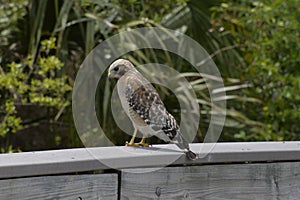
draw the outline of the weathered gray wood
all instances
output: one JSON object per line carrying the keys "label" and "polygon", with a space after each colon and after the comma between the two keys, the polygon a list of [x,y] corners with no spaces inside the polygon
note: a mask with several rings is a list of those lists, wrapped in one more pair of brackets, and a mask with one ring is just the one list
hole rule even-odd
{"label": "weathered gray wood", "polygon": [[216,165],[210,165],[186,167],[169,167],[148,173],[143,174],[139,173],[134,173],[136,169],[131,169],[131,173],[127,172],[122,172],[121,187],[121,200],[150,199],[160,199],[164,200],[171,199],[191,199],[226,200],[231,199],[236,200],[295,200],[300,198],[300,162],[290,162],[288,163],[275,163],[253,164],[238,164]]}
{"label": "weathered gray wood", "polygon": [[[175,164],[175,165],[190,164],[243,162],[278,161],[300,161],[300,142],[253,142],[251,143],[217,143],[208,155],[195,161],[186,160],[185,155],[174,145],[155,145],[149,148],[117,147],[103,147],[93,148],[71,149],[51,151],[30,152],[9,154],[0,154],[0,178],[29,176],[55,174],[113,168],[117,169],[141,167],[154,167]],[[211,144],[191,144],[191,149],[196,152],[200,152],[200,156],[207,152]]]}
{"label": "weathered gray wood", "polygon": [[89,175],[55,176],[49,176],[29,178],[25,178],[4,180],[0,180],[0,199],[3,200],[60,200],[97,200],[101,199],[110,200],[116,200],[118,197],[117,193],[118,191],[118,187],[117,180],[118,182],[117,174],[100,174],[96,175]]}

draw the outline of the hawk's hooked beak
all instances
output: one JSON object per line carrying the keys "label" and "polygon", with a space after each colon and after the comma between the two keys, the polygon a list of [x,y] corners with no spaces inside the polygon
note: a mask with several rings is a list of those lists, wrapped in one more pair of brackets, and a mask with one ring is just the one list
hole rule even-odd
{"label": "hawk's hooked beak", "polygon": [[108,72],[108,79],[110,82],[113,78],[111,76],[110,72]]}

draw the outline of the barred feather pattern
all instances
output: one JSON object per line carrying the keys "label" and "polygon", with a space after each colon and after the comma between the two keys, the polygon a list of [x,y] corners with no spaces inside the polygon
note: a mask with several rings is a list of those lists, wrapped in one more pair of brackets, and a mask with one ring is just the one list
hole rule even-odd
{"label": "barred feather pattern", "polygon": [[134,76],[132,76],[129,71],[128,76],[126,83],[125,96],[129,105],[129,109],[133,110],[141,118],[142,118],[146,125],[150,126],[153,131],[156,132],[163,131],[164,134],[169,138],[168,142],[172,142],[176,144],[183,149],[188,149],[188,144],[181,135],[179,127],[175,119],[166,109],[164,105],[157,92],[150,82],[141,75],[136,72]]}

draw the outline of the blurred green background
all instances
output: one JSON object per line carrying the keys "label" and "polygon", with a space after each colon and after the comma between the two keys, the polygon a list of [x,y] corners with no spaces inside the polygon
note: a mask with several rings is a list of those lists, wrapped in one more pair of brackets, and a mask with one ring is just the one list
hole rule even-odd
{"label": "blurred green background", "polygon": [[[77,135],[73,120],[71,106],[72,87],[78,70],[85,56],[102,41],[122,31],[142,27],[156,27],[177,30],[188,35],[201,44],[209,53],[223,75],[227,99],[226,122],[220,141],[265,141],[300,140],[300,0],[273,0],[251,1],[239,0],[235,1],[223,0],[125,0],[2,0],[0,7],[0,153],[11,152],[81,147],[82,143]],[[156,51],[149,56],[149,51],[131,52],[124,57],[136,64],[158,61],[163,64],[167,64],[185,75],[193,86],[201,109],[200,129],[194,142],[202,142],[209,123],[211,103],[207,89],[201,77],[187,74],[195,70],[181,58],[164,51]],[[115,125],[108,102],[113,86],[102,76],[95,99],[99,122],[110,139],[117,145],[122,145],[129,138]],[[158,87],[160,94],[168,109],[179,121],[178,102],[174,95],[165,95],[171,92]],[[159,142],[154,138],[151,142]]]}

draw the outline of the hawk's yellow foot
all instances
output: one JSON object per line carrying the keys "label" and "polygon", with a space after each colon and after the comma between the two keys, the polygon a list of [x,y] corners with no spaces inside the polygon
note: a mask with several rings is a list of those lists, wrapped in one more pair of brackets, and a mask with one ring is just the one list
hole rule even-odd
{"label": "hawk's yellow foot", "polygon": [[131,140],[130,142],[126,141],[125,146],[131,146],[138,147],[142,146],[145,147],[149,147],[149,144],[147,143],[145,143],[145,138],[141,138],[143,139],[138,143],[133,143],[135,142]]}
{"label": "hawk's yellow foot", "polygon": [[149,144],[147,143],[145,143],[145,138],[143,137],[141,141],[138,143],[140,145],[138,146],[149,147]]}
{"label": "hawk's yellow foot", "polygon": [[129,146],[138,147],[141,145],[138,143],[130,142],[126,141],[125,146]]}
{"label": "hawk's yellow foot", "polygon": [[135,138],[137,133],[137,129],[135,127],[134,132],[130,141],[131,142],[126,141],[125,146],[132,146],[139,147],[139,143],[134,143]]}
{"label": "hawk's yellow foot", "polygon": [[143,137],[141,141],[138,143],[134,143],[135,138],[137,133],[137,129],[135,127],[134,132],[130,141],[131,142],[126,141],[125,146],[132,146],[137,147],[141,146],[145,147],[149,147],[149,144],[145,143],[145,138]]}

